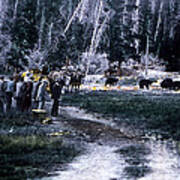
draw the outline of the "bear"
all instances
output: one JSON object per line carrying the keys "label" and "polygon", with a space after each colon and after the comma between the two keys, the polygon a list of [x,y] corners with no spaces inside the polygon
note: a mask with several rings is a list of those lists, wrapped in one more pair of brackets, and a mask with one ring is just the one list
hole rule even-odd
{"label": "bear", "polygon": [[162,89],[171,89],[169,90],[174,89],[174,83],[172,79],[171,78],[167,78],[163,80],[160,85]]}
{"label": "bear", "polygon": [[140,89],[144,89],[146,87],[148,90],[149,88],[149,87],[153,82],[157,82],[156,81],[147,79],[143,79],[139,81],[139,85]]}
{"label": "bear", "polygon": [[180,90],[180,81],[174,81],[173,84],[173,90]]}
{"label": "bear", "polygon": [[118,79],[114,77],[108,77],[105,82],[105,86],[110,85],[108,86],[116,85],[118,81]]}

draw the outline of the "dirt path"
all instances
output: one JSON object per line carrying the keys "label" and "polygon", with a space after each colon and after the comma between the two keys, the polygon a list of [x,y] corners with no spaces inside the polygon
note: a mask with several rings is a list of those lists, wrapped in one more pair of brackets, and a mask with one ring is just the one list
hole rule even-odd
{"label": "dirt path", "polygon": [[[49,178],[45,178],[42,180],[70,180],[68,179],[77,180],[133,180],[137,179],[142,180],[180,180],[179,172],[179,163],[177,154],[173,142],[157,142],[157,140],[141,138],[135,130],[128,127],[119,127],[110,119],[105,119],[97,114],[88,114],[84,111],[74,107],[61,107],[61,115],[62,113],[61,121],[62,125],[71,130],[75,133],[76,140],[84,143],[85,149],[84,153],[75,159],[72,163],[68,165],[68,168],[64,171],[57,172],[58,176]],[[54,123],[58,123],[58,119]]]}

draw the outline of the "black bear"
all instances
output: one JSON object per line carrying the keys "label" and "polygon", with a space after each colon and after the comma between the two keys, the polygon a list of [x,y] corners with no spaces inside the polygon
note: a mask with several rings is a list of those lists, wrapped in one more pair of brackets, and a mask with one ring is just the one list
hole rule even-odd
{"label": "black bear", "polygon": [[110,85],[108,86],[116,85],[118,81],[118,79],[114,77],[108,77],[105,82],[105,86]]}
{"label": "black bear", "polygon": [[161,85],[161,88],[166,89],[173,89],[174,85],[174,83],[172,79],[171,78],[167,78],[163,80],[160,85]]}
{"label": "black bear", "polygon": [[180,88],[180,81],[174,81],[173,84],[173,90],[179,90]]}
{"label": "black bear", "polygon": [[147,79],[143,79],[139,81],[139,85],[140,89],[144,89],[146,87],[148,90],[149,88],[149,87],[153,82],[157,82],[156,81]]}

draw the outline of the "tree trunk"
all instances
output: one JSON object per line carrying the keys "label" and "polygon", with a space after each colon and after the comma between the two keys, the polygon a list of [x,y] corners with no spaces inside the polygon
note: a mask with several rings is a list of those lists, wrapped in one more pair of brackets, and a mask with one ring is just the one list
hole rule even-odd
{"label": "tree trunk", "polygon": [[149,35],[147,35],[147,40],[146,49],[145,62],[145,76],[149,75],[148,74],[148,70],[149,56]]}
{"label": "tree trunk", "polygon": [[72,5],[72,0],[69,0],[68,11],[69,9],[69,14],[68,18],[71,17],[72,13],[72,9],[73,3]]}
{"label": "tree trunk", "polygon": [[[133,32],[135,34],[139,34],[139,12],[140,0],[136,0],[135,6],[136,4],[136,9],[133,15],[133,23],[134,21]],[[136,38],[134,42],[135,44],[136,54],[139,54],[139,40],[137,39]]]}
{"label": "tree trunk", "polygon": [[45,17],[44,12],[45,14],[45,10],[43,7],[42,13],[40,25],[39,36],[38,45],[38,49],[41,50],[42,46],[42,37],[44,29]]}
{"label": "tree trunk", "polygon": [[40,0],[37,0],[36,11],[36,18],[37,18],[39,13],[40,7]]}
{"label": "tree trunk", "polygon": [[162,17],[161,19],[162,14],[163,6],[164,5],[163,0],[160,5],[159,13],[158,18],[156,29],[154,38],[154,42],[158,41],[157,40],[158,35],[161,22],[162,22]]}
{"label": "tree trunk", "polygon": [[16,0],[15,3],[15,5],[13,15],[13,20],[15,20],[17,15],[17,11],[19,2],[19,0]]}
{"label": "tree trunk", "polygon": [[65,35],[71,25],[74,19],[82,6],[83,0],[81,0],[78,5],[73,14],[66,26],[65,31],[64,29],[64,33]]}
{"label": "tree trunk", "polygon": [[48,46],[50,47],[51,46],[52,36],[52,29],[54,24],[51,22],[51,24],[49,26],[48,39]]}
{"label": "tree trunk", "polygon": [[125,31],[124,30],[124,26],[128,25],[127,24],[126,20],[127,16],[127,10],[128,0],[125,0],[124,3],[123,17],[122,20],[123,18],[123,28],[121,34],[122,37],[124,37]]}
{"label": "tree trunk", "polygon": [[91,43],[89,52],[89,56],[87,64],[87,69],[86,74],[87,74],[89,73],[90,59],[94,52],[95,42],[97,34],[97,32],[99,25],[99,21],[103,6],[103,2],[100,0],[99,0],[97,5],[96,8],[96,9],[100,10],[98,11],[98,15],[95,23],[93,34],[91,41]]}

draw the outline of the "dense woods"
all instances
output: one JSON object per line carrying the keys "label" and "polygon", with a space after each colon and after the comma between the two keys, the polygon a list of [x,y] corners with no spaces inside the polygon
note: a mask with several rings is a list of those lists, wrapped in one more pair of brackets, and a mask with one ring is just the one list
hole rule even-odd
{"label": "dense woods", "polygon": [[163,59],[167,65],[167,70],[175,71],[179,71],[180,67],[180,52],[178,48],[180,47],[180,0],[102,0],[24,0],[0,0],[0,63],[4,64],[7,63],[17,66],[24,66],[40,65],[48,62],[60,66],[64,64],[68,56],[74,63],[79,63],[85,52],[87,52],[91,55],[96,53],[102,54],[106,53],[109,61],[126,61],[130,58],[140,61],[142,55],[152,56],[155,60]]}

